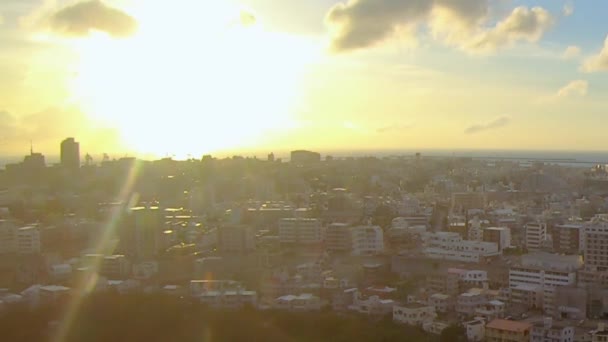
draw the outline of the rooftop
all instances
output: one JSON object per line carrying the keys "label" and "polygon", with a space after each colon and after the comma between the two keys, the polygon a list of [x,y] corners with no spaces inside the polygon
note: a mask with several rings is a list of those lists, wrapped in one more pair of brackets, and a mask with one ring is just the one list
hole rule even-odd
{"label": "rooftop", "polygon": [[522,332],[528,330],[532,328],[532,324],[526,322],[522,322],[502,319],[495,319],[486,325],[487,328],[516,332]]}

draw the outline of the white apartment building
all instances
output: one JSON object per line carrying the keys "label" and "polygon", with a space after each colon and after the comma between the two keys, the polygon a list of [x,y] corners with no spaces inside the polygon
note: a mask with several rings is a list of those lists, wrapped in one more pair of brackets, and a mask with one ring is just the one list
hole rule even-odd
{"label": "white apartment building", "polygon": [[509,286],[511,293],[511,301],[515,303],[521,303],[540,308],[548,315],[554,315],[557,313],[555,305],[555,297],[556,287],[575,285],[577,271],[582,265],[582,261],[579,256],[573,255],[562,255],[539,252],[527,254],[522,256],[520,265],[511,267],[509,271]]}
{"label": "white apartment building", "polygon": [[310,218],[283,218],[279,220],[279,239],[281,244],[316,244],[322,242],[322,230],[320,221],[318,219]]}
{"label": "white apartment building", "polygon": [[393,321],[397,323],[411,325],[416,326],[420,326],[427,322],[432,322],[437,316],[434,307],[426,305],[418,304],[412,303],[414,304],[401,305],[397,305],[393,306]]}
{"label": "white apartment building", "polygon": [[4,254],[15,253],[17,248],[16,243],[17,227],[13,221],[9,220],[0,220],[0,254]]}
{"label": "white apartment building", "polygon": [[448,260],[454,261],[478,263],[490,258],[498,256],[500,254],[497,243],[488,242],[465,240],[457,233],[451,232],[437,232],[435,233],[423,233],[424,247],[423,253],[428,257],[433,259]]}
{"label": "white apartment building", "polygon": [[38,227],[32,226],[27,226],[18,229],[16,237],[17,239],[17,252],[20,254],[35,254],[40,253],[41,249],[40,233]]}
{"label": "white apartment building", "polygon": [[384,253],[384,237],[382,228],[378,226],[360,226],[351,228],[352,238],[352,255],[378,255]]}
{"label": "white apartment building", "polygon": [[575,331],[574,327],[562,324],[557,324],[553,322],[552,318],[546,317],[543,321],[535,323],[530,333],[530,342],[570,342],[574,341],[574,337]]}
{"label": "white apartment building", "polygon": [[525,225],[525,245],[529,252],[539,251],[542,247],[544,243],[547,239],[547,224],[543,222],[531,222]]}

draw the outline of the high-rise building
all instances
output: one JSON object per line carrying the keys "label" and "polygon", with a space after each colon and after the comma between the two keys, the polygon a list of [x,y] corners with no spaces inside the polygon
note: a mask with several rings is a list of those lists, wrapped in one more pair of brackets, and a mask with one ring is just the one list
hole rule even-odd
{"label": "high-rise building", "polygon": [[74,138],[70,137],[71,138],[67,138],[61,142],[61,151],[60,155],[61,165],[65,168],[74,170],[80,168],[80,153],[79,144]]}
{"label": "high-rise building", "polygon": [[531,222],[526,225],[526,237],[525,244],[528,251],[539,251],[543,246],[547,238],[547,224],[543,222]]}
{"label": "high-rise building", "polygon": [[157,253],[160,246],[160,236],[163,231],[163,212],[157,207],[138,207],[130,209],[134,219],[134,227],[135,257],[139,260],[151,260]]}
{"label": "high-rise building", "polygon": [[608,215],[604,214],[597,215],[583,226],[583,238],[584,244],[583,248],[584,264],[584,270],[579,271],[579,284],[592,284],[599,285],[603,287],[608,287]]}
{"label": "high-rise building", "polygon": [[222,226],[218,229],[218,236],[220,251],[224,253],[246,253],[255,250],[255,234],[253,228],[246,225],[231,224]]}
{"label": "high-rise building", "polygon": [[554,251],[560,253],[577,254],[584,250],[584,228],[583,224],[570,223],[572,224],[564,224],[556,225],[552,230],[552,239]]}
{"label": "high-rise building", "polygon": [[598,215],[587,224],[585,225],[584,232],[584,255],[585,269],[597,272],[604,272],[608,271],[608,215]]}

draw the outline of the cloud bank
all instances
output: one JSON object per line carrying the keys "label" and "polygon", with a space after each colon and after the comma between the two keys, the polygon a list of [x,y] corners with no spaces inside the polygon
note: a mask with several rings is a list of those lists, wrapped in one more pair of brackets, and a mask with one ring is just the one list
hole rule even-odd
{"label": "cloud bank", "polygon": [[415,40],[418,30],[422,27],[428,27],[432,36],[448,45],[452,45],[472,53],[488,53],[522,40],[532,42],[538,41],[551,26],[553,19],[549,12],[540,7],[529,8],[524,6],[515,8],[509,15],[494,26],[487,27],[490,0],[350,0],[335,5],[327,12],[325,20],[330,32],[331,48],[334,52],[343,52],[372,47],[398,36]]}
{"label": "cloud bank", "polygon": [[489,122],[485,123],[474,124],[470,126],[465,129],[464,133],[469,135],[478,133],[490,130],[496,129],[507,126],[511,122],[511,118],[508,116],[501,116]]}
{"label": "cloud bank", "polygon": [[49,19],[49,26],[55,32],[62,35],[80,37],[89,35],[93,31],[101,31],[106,33],[113,37],[118,38],[128,37],[136,31],[138,25],[135,19],[126,13],[118,9],[109,6],[98,0],[91,0],[78,3],[64,8],[52,15]]}

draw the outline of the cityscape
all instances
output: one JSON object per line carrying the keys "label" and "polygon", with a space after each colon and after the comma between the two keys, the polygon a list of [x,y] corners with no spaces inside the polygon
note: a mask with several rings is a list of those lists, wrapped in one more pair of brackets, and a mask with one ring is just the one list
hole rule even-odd
{"label": "cityscape", "polygon": [[[81,162],[79,141],[68,137],[59,144],[60,163],[47,166],[43,154],[32,152],[19,163],[9,164],[0,174],[0,255],[1,307],[3,314],[25,307],[35,311],[47,306],[73,309],[72,304],[98,296],[163,296],[221,312],[250,311],[324,315],[328,312],[365,318],[370,323],[390,319],[395,330],[420,335],[420,340],[515,341],[599,341],[608,334],[604,323],[607,315],[608,249],[608,172],[604,164],[593,167],[564,166],[539,160],[521,161],[458,157],[430,157],[420,154],[381,157],[334,157],[307,150],[293,150],[285,160],[269,153],[265,159],[241,156],[179,160],[168,158],[150,161],[127,157],[94,163],[87,158]],[[60,332],[63,315],[50,320],[41,334]]]}
{"label": "cityscape", "polygon": [[608,149],[606,145],[608,77],[607,1],[567,0],[170,0],[0,0],[0,341],[69,342],[226,342],[252,341],[269,342],[608,342]]}

